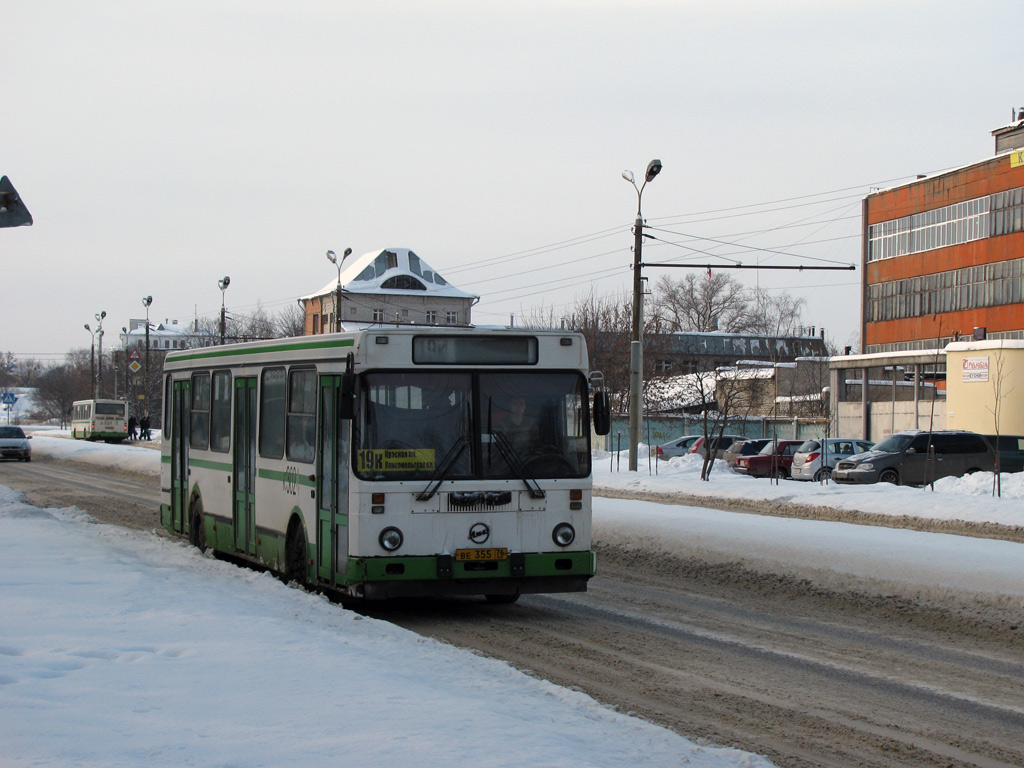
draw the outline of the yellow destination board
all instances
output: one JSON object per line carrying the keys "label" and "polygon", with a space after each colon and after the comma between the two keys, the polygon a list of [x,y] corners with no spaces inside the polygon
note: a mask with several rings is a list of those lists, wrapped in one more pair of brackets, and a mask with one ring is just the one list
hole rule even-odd
{"label": "yellow destination board", "polygon": [[356,452],[359,471],[368,472],[378,471],[383,472],[402,472],[433,471],[435,467],[435,449],[367,449]]}

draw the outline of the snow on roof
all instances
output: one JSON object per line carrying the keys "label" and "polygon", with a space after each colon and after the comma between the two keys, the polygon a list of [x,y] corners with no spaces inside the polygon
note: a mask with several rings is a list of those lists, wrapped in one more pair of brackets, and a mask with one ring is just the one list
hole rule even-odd
{"label": "snow on roof", "polygon": [[774,378],[775,374],[774,366],[768,366],[766,367],[733,369],[729,368],[723,368],[719,369],[719,378],[734,380],[765,379],[769,379]]}
{"label": "snow on roof", "polygon": [[670,405],[674,407],[690,407],[703,405],[714,398],[715,387],[718,376],[715,372],[705,372],[667,377],[659,377],[650,379],[647,383],[647,394],[651,401],[665,406]]}
{"label": "snow on roof", "polygon": [[[162,323],[150,323],[150,335],[175,336],[188,336],[193,334],[191,323],[179,324],[177,320],[172,321],[166,320]],[[145,320],[138,321],[132,320],[133,327],[125,334],[119,334],[131,338],[144,337],[146,333]]]}
{"label": "snow on roof", "polygon": [[819,391],[818,393],[813,393],[789,396],[778,396],[774,399],[776,403],[789,403],[812,402],[822,400],[822,395]]}
{"label": "snow on roof", "polygon": [[[448,283],[437,271],[411,250],[403,248],[389,248],[367,252],[347,264],[340,273],[341,288],[348,293],[375,294],[415,293],[424,291],[435,296],[469,299],[480,299],[477,295],[465,292]],[[337,289],[338,279],[334,278],[318,291],[300,298],[306,300],[332,293]]]}
{"label": "snow on roof", "polygon": [[1024,349],[1024,340],[1018,339],[987,339],[985,340],[963,340],[949,343],[944,350],[947,352],[970,352],[991,350],[1014,349]]}

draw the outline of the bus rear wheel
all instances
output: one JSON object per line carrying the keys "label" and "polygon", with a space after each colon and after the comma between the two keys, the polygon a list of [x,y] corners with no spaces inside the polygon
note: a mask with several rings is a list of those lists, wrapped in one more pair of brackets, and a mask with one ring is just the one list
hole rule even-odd
{"label": "bus rear wheel", "polygon": [[203,509],[201,500],[196,499],[190,507],[189,528],[189,539],[190,543],[198,548],[201,552],[205,552],[207,545],[206,534],[203,516]]}
{"label": "bus rear wheel", "polygon": [[296,582],[304,586],[306,582],[306,545],[305,536],[301,525],[294,521],[288,531],[285,548],[285,570],[284,574],[286,583]]}

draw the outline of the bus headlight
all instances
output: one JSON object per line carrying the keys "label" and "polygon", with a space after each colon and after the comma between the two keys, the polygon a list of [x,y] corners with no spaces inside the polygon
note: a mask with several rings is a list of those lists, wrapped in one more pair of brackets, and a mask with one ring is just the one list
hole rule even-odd
{"label": "bus headlight", "polygon": [[568,523],[561,523],[553,529],[552,538],[555,544],[562,547],[570,545],[575,540],[575,531],[572,525]]}
{"label": "bus headlight", "polygon": [[394,527],[389,527],[382,530],[379,536],[379,542],[382,548],[390,552],[396,551],[403,544],[403,535],[400,530]]}

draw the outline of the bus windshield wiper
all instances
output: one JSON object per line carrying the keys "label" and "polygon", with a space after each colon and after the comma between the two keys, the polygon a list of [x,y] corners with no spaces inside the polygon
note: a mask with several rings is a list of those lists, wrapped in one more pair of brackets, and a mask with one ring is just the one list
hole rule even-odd
{"label": "bus windshield wiper", "polygon": [[521,459],[506,436],[500,431],[491,432],[493,442],[497,445],[499,452],[512,470],[524,483],[529,491],[530,497],[536,499],[545,498],[546,494],[535,479],[528,477]]}
{"label": "bus windshield wiper", "polygon": [[420,501],[427,501],[435,495],[456,462],[462,454],[466,447],[467,441],[465,437],[460,437],[451,447],[435,471],[427,486],[416,498]]}

